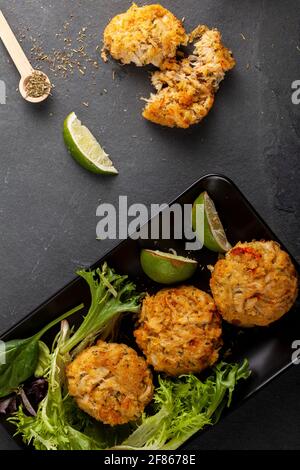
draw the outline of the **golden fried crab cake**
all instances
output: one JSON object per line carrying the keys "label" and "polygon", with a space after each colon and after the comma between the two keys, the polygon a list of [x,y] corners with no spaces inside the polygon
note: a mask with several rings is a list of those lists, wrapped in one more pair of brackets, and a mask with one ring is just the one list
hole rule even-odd
{"label": "golden fried crab cake", "polygon": [[143,112],[143,117],[150,121],[164,126],[171,127],[187,128],[201,121],[208,113],[212,107],[214,102],[214,94],[211,87],[207,87],[205,83],[200,82],[186,59],[178,68],[175,65],[175,70],[165,70],[161,72],[155,72],[152,77],[152,82],[157,90],[157,94],[151,94],[150,99],[146,100],[147,103]]}
{"label": "golden fried crab cake", "polygon": [[277,320],[290,310],[297,297],[298,289],[298,277],[294,266],[288,254],[280,248],[279,244],[273,241],[255,241],[248,243],[239,243],[228,252],[224,259],[218,261],[215,266],[211,277],[210,286],[219,311],[224,319],[230,323],[245,327],[260,326],[265,326]]}
{"label": "golden fried crab cake", "polygon": [[68,366],[66,370],[69,392],[81,409],[96,419],[112,426],[127,423],[139,418],[147,404],[151,401],[153,394],[153,388],[151,372],[147,367],[145,360],[137,355],[133,349],[123,344],[107,343],[100,340],[96,345],[88,348],[81,352]]}
{"label": "golden fried crab cake", "polygon": [[187,373],[196,373],[214,364],[218,358],[218,352],[222,344],[221,337],[222,332],[220,315],[218,315],[214,301],[210,295],[192,286],[182,286],[160,290],[156,295],[148,296],[144,299],[140,316],[138,322],[138,326],[134,333],[137,343],[147,358],[147,362],[153,366],[156,371],[160,371],[172,376],[177,376]]}
{"label": "golden fried crab cake", "polygon": [[134,63],[138,66],[143,66],[149,64],[159,66],[164,60],[175,56],[177,48],[181,44],[186,44],[188,39],[182,24],[172,13],[160,5],[156,4],[139,7],[134,3],[127,11],[114,17],[106,27],[104,33],[104,40],[103,57],[105,60],[105,50],[109,51],[113,58],[119,60],[124,64]]}
{"label": "golden fried crab cake", "polygon": [[191,39],[201,37],[195,44],[194,53],[181,61],[171,60],[165,61],[161,66],[161,71],[154,72],[152,76],[152,82],[158,93],[150,95],[142,115],[151,121],[164,126],[186,128],[198,123],[208,114],[214,103],[214,95],[217,90],[227,71],[234,67],[235,63],[230,51],[222,44],[220,31],[213,29],[209,29],[205,26],[199,26],[192,35]]}

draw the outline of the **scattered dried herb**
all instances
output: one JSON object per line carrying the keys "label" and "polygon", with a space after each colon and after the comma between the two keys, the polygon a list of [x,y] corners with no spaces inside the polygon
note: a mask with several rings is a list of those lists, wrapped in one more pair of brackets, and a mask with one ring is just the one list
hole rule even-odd
{"label": "scattered dried herb", "polygon": [[91,29],[97,26],[90,23],[76,31],[75,21],[79,19],[73,16],[75,15],[70,15],[59,30],[55,34],[55,47],[49,49],[48,42],[43,41],[41,33],[33,36],[29,27],[21,27],[18,34],[20,42],[30,49],[31,56],[31,60],[35,62],[38,69],[47,66],[53,77],[61,77],[67,79],[75,74],[76,72],[82,76],[89,72],[94,75],[99,66],[100,55],[97,46],[95,49],[94,44],[98,39],[98,32],[92,34]]}

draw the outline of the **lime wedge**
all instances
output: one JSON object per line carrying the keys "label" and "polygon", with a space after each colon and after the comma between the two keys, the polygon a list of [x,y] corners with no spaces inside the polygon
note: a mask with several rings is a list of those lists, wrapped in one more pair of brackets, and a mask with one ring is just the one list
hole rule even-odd
{"label": "lime wedge", "polygon": [[65,143],[73,158],[84,168],[94,173],[101,174],[119,174],[109,157],[104,151],[87,127],[83,126],[73,111],[67,117],[64,122],[63,134]]}
{"label": "lime wedge", "polygon": [[171,284],[181,282],[187,280],[195,273],[197,266],[197,262],[191,259],[169,253],[162,252],[157,250],[157,251],[147,249],[143,249],[140,256],[141,266],[146,275],[155,282],[163,284]]}
{"label": "lime wedge", "polygon": [[212,251],[222,253],[226,252],[232,248],[232,247],[228,241],[221,221],[215,207],[213,200],[209,196],[207,192],[203,192],[195,201],[193,205],[192,216],[192,223],[193,229],[197,234],[196,219],[196,208],[198,204],[204,205],[204,246]]}

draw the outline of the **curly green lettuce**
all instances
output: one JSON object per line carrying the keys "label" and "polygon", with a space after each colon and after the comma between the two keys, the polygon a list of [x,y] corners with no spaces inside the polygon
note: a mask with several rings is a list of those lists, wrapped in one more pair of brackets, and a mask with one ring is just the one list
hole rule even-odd
{"label": "curly green lettuce", "polygon": [[[70,399],[66,391],[65,374],[65,367],[74,355],[95,341],[96,338],[106,339],[112,335],[116,324],[121,314],[128,312],[137,313],[140,308],[141,294],[136,293],[135,285],[128,281],[127,276],[118,274],[105,263],[102,267],[92,271],[79,271],[78,274],[85,279],[90,288],[91,298],[91,304],[88,312],[77,330],[70,330],[67,322],[63,321],[60,335],[56,338],[50,355],[48,349],[43,343],[39,342],[40,356],[35,372],[37,376],[44,376],[48,381],[48,393],[39,406],[36,416],[27,416],[22,407],[9,420],[17,426],[17,434],[21,434],[26,444],[32,444],[37,450],[89,450],[102,449],[117,442],[113,436],[107,440],[98,439],[102,432],[99,425],[97,429],[87,416],[80,412]],[[96,438],[91,437],[81,430],[88,430],[91,435],[95,434]]]}
{"label": "curly green lettuce", "polygon": [[249,377],[250,373],[247,359],[241,365],[222,362],[217,365],[207,379],[201,380],[194,375],[184,375],[176,379],[160,377],[155,393],[153,405],[138,422],[123,426],[109,427],[95,421],[79,409],[68,394],[65,377],[65,367],[72,357],[100,337],[104,339],[111,337],[119,316],[125,312],[139,312],[141,295],[135,293],[135,285],[127,281],[127,276],[120,276],[105,264],[101,268],[90,272],[82,271],[78,273],[88,282],[91,293],[91,307],[78,329],[71,331],[66,320],[62,322],[61,331],[54,343],[51,354],[47,349],[42,347],[37,375],[44,374],[48,381],[48,393],[40,404],[36,414],[32,416],[27,415],[22,407],[9,419],[16,427],[24,442],[38,450],[91,450],[120,449],[175,450],[197,432],[206,426],[215,424],[219,419],[223,409],[230,406],[234,390],[240,381]]}
{"label": "curly green lettuce", "polygon": [[68,354],[72,349],[74,356],[86,347],[94,342],[96,338],[100,336],[104,340],[112,335],[116,324],[121,314],[128,312],[134,313],[138,313],[140,309],[141,294],[136,293],[136,285],[128,280],[128,276],[118,274],[104,263],[101,268],[91,271],[81,270],[77,272],[88,284],[90,288],[91,298],[91,304],[88,313],[79,327],[62,348],[62,353]]}
{"label": "curly green lettuce", "polygon": [[69,327],[67,321],[62,321],[61,332],[57,339],[57,344],[51,356],[50,368],[47,375],[48,383],[48,391],[46,396],[42,401],[39,406],[36,416],[27,416],[22,406],[20,406],[16,414],[7,420],[16,425],[17,429],[16,434],[21,434],[24,442],[28,445],[33,444],[34,448],[38,450],[95,450],[103,448],[100,443],[95,441],[74,427],[67,412],[68,408],[65,406],[64,387],[64,359],[61,353],[61,348],[65,346],[69,335]]}
{"label": "curly green lettuce", "polygon": [[214,368],[211,376],[202,381],[194,375],[184,375],[175,380],[159,378],[159,386],[156,390],[154,398],[156,414],[148,416],[144,413],[141,423],[131,435],[120,445],[113,449],[144,450],[175,450],[196,433],[206,426],[215,424],[219,419],[223,409],[230,406],[234,389],[241,379],[247,379],[250,374],[248,361],[244,360],[243,365],[221,362]]}
{"label": "curly green lettuce", "polygon": [[[36,450],[103,450],[107,449],[126,450],[173,450],[177,449],[196,433],[206,426],[215,424],[219,419],[223,408],[230,406],[233,392],[238,382],[249,377],[250,373],[247,359],[242,365],[221,363],[216,366],[211,376],[203,381],[193,375],[182,376],[175,380],[159,378],[159,385],[156,390],[154,398],[155,414],[144,414],[140,422],[135,424],[133,431],[128,427],[101,427],[101,423],[97,423],[82,412],[70,401],[68,395],[64,395],[64,387],[61,363],[64,357],[59,353],[59,344],[52,356],[52,363],[49,374],[49,390],[47,396],[40,405],[37,415],[33,417],[26,416],[22,408],[9,420],[17,426],[17,433],[21,435],[26,444],[32,443]],[[123,432],[127,433],[125,440],[121,438]]]}

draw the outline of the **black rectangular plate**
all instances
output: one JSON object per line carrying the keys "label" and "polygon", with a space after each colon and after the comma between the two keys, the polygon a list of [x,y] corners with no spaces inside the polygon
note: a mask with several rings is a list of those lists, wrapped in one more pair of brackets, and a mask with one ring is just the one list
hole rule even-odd
{"label": "black rectangular plate", "polygon": [[[281,320],[266,328],[254,328],[241,331],[232,327],[225,326],[225,339],[232,352],[229,361],[239,361],[246,357],[249,361],[252,372],[251,378],[240,387],[238,395],[235,400],[236,405],[249,397],[272,379],[292,365],[292,344],[295,339],[295,332],[300,329],[299,298],[289,313]],[[226,177],[219,175],[208,175],[201,178],[174,201],[170,205],[175,203],[184,204],[191,204],[203,190],[207,191],[214,201],[223,223],[229,240],[232,245],[240,241],[262,240],[279,240],[260,217],[235,185]],[[88,287],[81,278],[76,278],[0,338],[5,341],[10,339],[27,337],[35,333],[51,320],[83,301],[88,306],[90,301]],[[165,250],[173,247],[180,254],[184,254],[184,240],[162,240],[154,241],[136,240],[128,238],[100,259],[93,268],[100,265],[105,261],[118,272],[128,274],[131,279],[136,282],[139,290],[155,291],[162,287],[148,280],[142,272],[139,261],[141,246]],[[209,271],[205,268],[209,264],[214,264],[218,256],[204,248],[199,251],[193,251],[192,255],[204,269],[198,269],[190,283],[204,290],[209,291]],[[12,435],[14,429],[3,422],[5,428]],[[300,270],[298,264],[293,260],[299,274]],[[16,441],[21,445],[20,440]]]}

